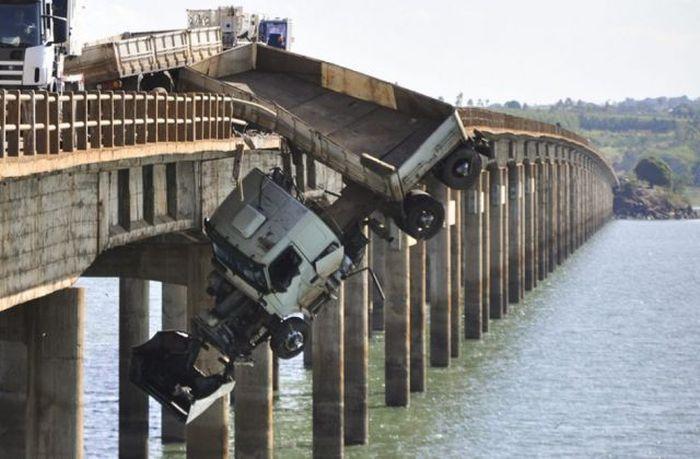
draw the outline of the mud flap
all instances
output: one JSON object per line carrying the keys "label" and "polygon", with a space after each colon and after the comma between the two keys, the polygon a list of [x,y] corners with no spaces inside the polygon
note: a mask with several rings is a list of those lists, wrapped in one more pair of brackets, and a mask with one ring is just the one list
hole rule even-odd
{"label": "mud flap", "polygon": [[130,371],[130,381],[152,396],[171,411],[180,421],[188,424],[194,420],[218,399],[231,392],[235,384],[228,372],[229,367],[227,358],[214,348],[206,345],[200,340],[180,331],[163,331],[157,333],[151,340],[133,349]]}

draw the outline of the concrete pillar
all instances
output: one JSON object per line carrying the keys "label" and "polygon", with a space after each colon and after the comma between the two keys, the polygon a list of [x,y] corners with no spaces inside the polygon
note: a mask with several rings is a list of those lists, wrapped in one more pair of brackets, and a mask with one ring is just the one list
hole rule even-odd
{"label": "concrete pillar", "polygon": [[557,225],[558,205],[558,167],[556,163],[551,161],[547,164],[549,172],[548,195],[548,227],[547,231],[548,237],[548,272],[553,272],[557,265],[558,229]]}
{"label": "concrete pillar", "polygon": [[[165,330],[187,330],[187,287],[173,284],[162,283],[162,328]],[[163,444],[172,443],[183,443],[185,440],[185,426],[167,409],[162,406],[161,425],[161,440]]]}
{"label": "concrete pillar", "polygon": [[410,384],[411,392],[424,392],[426,379],[425,344],[426,312],[426,241],[417,241],[410,249],[410,319],[411,335],[410,350],[411,354],[410,363]]}
{"label": "concrete pillar", "polygon": [[26,457],[39,459],[60,458],[83,458],[83,364],[85,317],[85,302],[84,289],[70,287],[24,305],[28,330],[28,385],[26,431]]}
{"label": "concrete pillar", "polygon": [[482,279],[483,257],[483,250],[482,246],[483,232],[482,226],[483,210],[482,176],[472,190],[466,191],[463,208],[463,222],[462,226],[464,246],[463,251],[463,259],[465,283],[464,290],[464,308],[465,328],[464,335],[466,339],[480,339],[483,332]]}
{"label": "concrete pillar", "polygon": [[409,249],[407,236],[392,223],[391,230],[394,241],[388,245],[386,253],[386,264],[392,268],[386,271],[386,287],[387,299],[385,305],[385,401],[388,406],[408,406],[410,399],[410,341],[409,312],[410,292]]}
{"label": "concrete pillar", "polygon": [[502,171],[498,166],[494,164],[491,169],[490,184],[491,182],[490,213],[490,319],[499,319],[503,317],[504,313],[504,287],[503,283],[504,269],[504,253],[505,249],[504,232],[504,218],[505,188]]}
{"label": "concrete pillar", "polygon": [[549,194],[549,171],[548,165],[544,162],[538,159],[537,167],[538,171],[537,178],[538,200],[538,224],[538,281],[542,281],[548,276],[548,236]]}
{"label": "concrete pillar", "polygon": [[142,344],[149,339],[149,282],[137,279],[120,278],[119,283],[119,457],[124,458],[148,458],[148,442],[149,416],[148,395],[130,382],[129,375],[132,348]]}
{"label": "concrete pillar", "polygon": [[508,176],[509,220],[508,229],[509,251],[508,255],[509,259],[509,303],[517,303],[521,300],[522,272],[522,232],[523,228],[522,215],[523,176],[522,171],[522,166],[511,162],[508,166]]}
{"label": "concrete pillar", "polygon": [[[387,242],[375,234],[372,234],[372,256],[371,265],[375,275],[379,281],[381,285],[384,285],[385,280],[386,260]],[[372,288],[373,293],[372,298],[372,311],[371,322],[373,331],[384,331],[384,301],[381,297],[376,289]]]}
{"label": "concrete pillar", "polygon": [[313,349],[315,365],[313,371],[313,414],[312,418],[313,428],[313,458],[341,458],[344,454],[344,298],[344,288],[340,288],[337,298],[328,302],[314,320],[314,336]]}
{"label": "concrete pillar", "polygon": [[460,354],[460,349],[461,335],[460,329],[462,318],[463,303],[462,266],[462,191],[458,190],[450,190],[451,205],[454,209],[454,221],[450,229],[450,268],[451,278],[450,282],[451,290],[451,347],[451,358],[458,358]]}
{"label": "concrete pillar", "polygon": [[536,232],[537,226],[536,217],[537,195],[535,186],[536,176],[536,168],[534,164],[529,161],[524,164],[524,189],[525,193],[524,212],[524,252],[525,258],[524,263],[525,267],[524,272],[524,284],[525,290],[530,291],[534,289],[537,285],[536,260],[536,243],[537,237]]}
{"label": "concrete pillar", "polygon": [[279,384],[279,358],[273,355],[272,376],[272,383],[273,397],[277,397],[278,395],[280,385]]}
{"label": "concrete pillar", "polygon": [[510,286],[510,259],[509,255],[510,251],[509,224],[509,214],[510,208],[509,204],[508,169],[502,167],[501,174],[501,183],[503,186],[503,208],[501,213],[502,219],[502,262],[503,266],[502,273],[502,312],[504,316],[508,314],[510,301],[509,298]]}
{"label": "concrete pillar", "polygon": [[312,369],[313,365],[313,327],[310,328],[308,335],[306,344],[303,353],[303,364],[304,368],[308,370]]}
{"label": "concrete pillar", "polygon": [[25,444],[27,404],[28,370],[27,325],[25,321],[27,303],[0,313],[0,414],[0,459],[12,459],[25,457]]}
{"label": "concrete pillar", "polygon": [[[345,377],[344,400],[344,428],[345,445],[366,444],[368,437],[369,418],[368,413],[368,345],[369,341],[368,330],[368,315],[369,281],[368,272],[364,271],[349,278],[344,282],[345,297],[344,318],[345,327],[344,342],[344,373]],[[366,255],[356,269],[360,270],[368,267],[368,260]]]}
{"label": "concrete pillar", "polygon": [[569,217],[568,226],[568,231],[569,237],[568,239],[569,255],[573,254],[577,247],[576,244],[576,197],[575,186],[576,188],[575,179],[575,165],[571,159],[568,164],[568,219]]}
{"label": "concrete pillar", "polygon": [[[432,367],[448,367],[450,359],[451,325],[451,293],[450,226],[445,224],[444,228],[434,237],[428,241],[429,271],[430,280],[429,284],[431,309],[430,314],[430,361]],[[439,201],[446,204],[449,199],[448,188],[435,180],[431,180],[428,192]]]}
{"label": "concrete pillar", "polygon": [[484,170],[481,175],[481,202],[482,216],[481,220],[482,238],[481,244],[482,252],[482,265],[481,269],[482,281],[481,289],[482,305],[482,332],[486,334],[489,330],[490,314],[490,278],[491,260],[490,255],[491,251],[490,232],[490,211],[491,207],[490,202],[491,190],[490,173],[488,170]]}
{"label": "concrete pillar", "polygon": [[567,257],[567,245],[568,235],[567,231],[568,213],[568,206],[567,208],[568,198],[567,191],[568,187],[568,183],[567,179],[568,175],[567,164],[565,160],[561,160],[558,167],[559,175],[559,179],[558,183],[559,189],[559,196],[558,225],[559,229],[558,246],[558,264],[562,264]]}
{"label": "concrete pillar", "polygon": [[[227,396],[218,400],[186,428],[187,457],[195,459],[205,457],[227,458],[229,453],[229,397]],[[188,249],[188,261],[187,272],[188,276],[187,297],[187,303],[188,319],[202,311],[213,307],[213,299],[206,294],[207,278],[212,269],[211,264],[212,253],[210,245],[191,245]],[[208,364],[205,360],[203,364]]]}
{"label": "concrete pillar", "polygon": [[273,401],[272,376],[273,356],[268,343],[262,343],[252,352],[253,365],[242,365],[236,364],[235,371],[236,384],[235,388],[234,413],[235,418],[234,431],[235,458],[272,458],[274,446],[273,437]]}

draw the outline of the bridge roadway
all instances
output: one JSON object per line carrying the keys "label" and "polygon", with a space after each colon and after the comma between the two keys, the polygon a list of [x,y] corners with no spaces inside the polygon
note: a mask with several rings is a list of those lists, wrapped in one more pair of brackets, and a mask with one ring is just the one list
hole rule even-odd
{"label": "bridge roadway", "polygon": [[[244,111],[221,81],[214,94],[83,93],[72,95],[4,93],[0,96],[0,410],[0,457],[82,457],[82,368],[85,318],[84,291],[70,286],[81,276],[120,277],[120,456],[147,457],[148,405],[144,395],[129,385],[126,373],[130,348],[148,338],[148,280],[163,281],[163,327],[185,328],[190,317],[208,304],[204,289],[211,254],[201,232],[202,222],[234,187],[236,179],[255,166],[264,169],[279,165],[295,176],[301,189],[341,189],[343,177],[306,152],[291,152],[274,137],[247,139],[236,136],[230,127]],[[391,245],[373,237],[368,259],[385,286],[388,300],[382,302],[370,292],[367,276],[358,275],[347,281],[344,293],[318,316],[314,324],[314,338],[305,358],[314,373],[314,457],[341,457],[344,446],[368,442],[367,373],[368,337],[374,331],[385,330],[386,402],[388,406],[407,406],[411,392],[426,391],[426,367],[447,367],[471,341],[488,332],[490,321],[502,318],[610,218],[615,175],[587,140],[554,126],[478,109],[461,110],[464,127],[481,130],[494,145],[495,157],[486,166],[474,191],[452,192],[428,176],[423,183],[452,210],[450,222],[435,239],[415,244],[390,226],[397,237]],[[234,441],[238,457],[270,457],[272,453],[274,359],[266,347],[257,350],[255,367],[238,367]],[[188,457],[226,457],[229,453],[228,406],[222,400],[186,430],[164,415],[163,441],[186,442]],[[345,96],[366,101],[365,96],[345,87]]]}

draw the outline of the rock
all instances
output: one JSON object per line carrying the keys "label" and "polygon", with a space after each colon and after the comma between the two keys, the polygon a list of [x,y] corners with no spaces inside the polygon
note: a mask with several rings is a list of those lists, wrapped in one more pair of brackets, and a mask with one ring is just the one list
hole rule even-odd
{"label": "rock", "polygon": [[682,198],[665,189],[648,189],[633,183],[624,178],[620,180],[621,185],[615,192],[613,207],[615,215],[620,218],[656,220],[671,219],[690,219],[699,217],[690,205]]}

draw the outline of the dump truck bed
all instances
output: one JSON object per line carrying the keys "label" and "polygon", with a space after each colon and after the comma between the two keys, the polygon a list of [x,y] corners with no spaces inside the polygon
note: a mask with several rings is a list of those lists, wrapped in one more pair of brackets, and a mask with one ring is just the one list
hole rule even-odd
{"label": "dump truck bed", "polygon": [[149,73],[174,69],[193,64],[222,52],[221,30],[217,27],[204,28],[122,34],[89,44],[84,47],[81,55],[67,60],[65,65],[67,74],[71,75],[82,74],[86,84],[90,85]]}
{"label": "dump truck bed", "polygon": [[362,183],[377,192],[398,200],[440,159],[467,138],[454,108],[448,104],[400,87],[336,65],[259,44],[252,44],[228,51],[199,63],[180,74],[181,89],[223,91],[267,109],[268,113],[260,119],[245,111],[236,113],[244,119],[272,129],[303,147],[306,152],[353,180]]}

